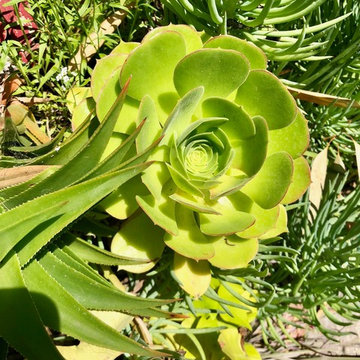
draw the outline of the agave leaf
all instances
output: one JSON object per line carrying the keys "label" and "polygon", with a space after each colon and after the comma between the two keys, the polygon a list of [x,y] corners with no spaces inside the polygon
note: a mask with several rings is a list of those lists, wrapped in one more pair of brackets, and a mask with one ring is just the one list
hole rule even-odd
{"label": "agave leaf", "polygon": [[[1,315],[0,330],[0,336],[6,339],[8,343],[29,359],[59,359],[63,359],[59,352],[57,351],[45,329],[44,325],[34,304],[32,298],[25,285],[21,272],[19,262],[15,253],[11,252],[0,268],[0,311]],[[41,300],[46,303],[50,311],[54,312],[54,317],[56,317],[56,309],[51,299],[47,294],[40,294]]]}
{"label": "agave leaf", "polygon": [[78,151],[86,144],[90,137],[92,133],[93,122],[90,122],[94,114],[90,113],[80,126],[77,128],[76,132],[63,143],[60,150],[56,148],[46,154],[30,160],[29,163],[33,165],[61,165],[66,164],[69,160],[73,158]]}
{"label": "agave leaf", "polygon": [[[164,354],[146,348],[134,341],[120,334],[112,328],[104,323],[88,311],[81,305],[56,281],[52,278],[35,259],[23,271],[25,282],[31,292],[34,301],[41,315],[43,321],[47,326],[79,339],[90,343],[94,345],[120,351],[132,353],[145,356],[160,356]],[[37,295],[45,293],[51,298],[56,310],[51,309],[48,303],[43,300],[42,296]],[[98,335],[100,331],[104,335],[100,337]]]}
{"label": "agave leaf", "polygon": [[[127,180],[138,174],[146,168],[149,164],[142,165],[108,174],[56,192],[42,196],[19,206],[0,215],[0,234],[3,234],[0,249],[1,261],[5,256],[19,241],[23,240],[18,249],[20,261],[23,264],[33,257],[40,248],[50,241],[50,239],[71,222],[82,214],[97,202]],[[43,223],[45,219],[50,219],[45,225]],[[40,226],[35,231],[31,232],[36,226]],[[17,227],[18,222],[23,224]],[[28,220],[24,223],[24,218]]]}
{"label": "agave leaf", "polygon": [[129,310],[125,312],[133,315],[148,317],[169,318],[178,318],[183,319],[181,318],[186,318],[187,316],[182,314],[169,312],[168,311],[164,311],[157,308],[146,308],[142,309],[138,309],[132,310],[134,309],[127,309]]}
{"label": "agave leaf", "polygon": [[18,146],[9,147],[9,150],[14,152],[27,153],[31,153],[36,155],[40,155],[48,153],[51,150],[55,148],[62,138],[64,134],[66,129],[64,127],[52,140],[47,143],[41,145],[33,146],[22,146],[16,147]]}
{"label": "agave leaf", "polygon": [[145,121],[142,121],[139,125],[131,135],[127,137],[125,141],[121,142],[119,146],[113,150],[114,151],[101,162],[96,165],[94,165],[82,180],[87,179],[93,178],[114,169],[119,166],[125,166],[125,163],[122,163],[122,161],[126,155],[130,150],[141,130],[144,125]]}
{"label": "agave leaf", "polygon": [[[97,282],[109,287],[111,287],[110,283],[96,272],[85,262],[73,252],[66,246],[61,247],[63,248],[56,247],[50,250],[54,256],[55,256],[61,261],[70,267]],[[70,235],[69,233],[65,235]]]}
{"label": "agave leaf", "polygon": [[3,168],[12,168],[10,167],[25,165],[29,163],[29,159],[18,159],[11,156],[1,156],[0,159],[0,167]]}
{"label": "agave leaf", "polygon": [[[148,158],[153,149],[157,147],[160,142],[162,138],[159,138],[142,152],[137,154],[123,162],[119,165],[115,167],[108,170],[109,171],[116,171],[120,170],[124,168],[132,167],[143,164]],[[150,164],[154,163],[151,161],[149,161],[149,165]],[[101,164],[100,164],[99,168],[102,168]]]}
{"label": "agave leaf", "polygon": [[126,91],[126,87],[125,87],[108,113],[106,121],[103,121],[80,152],[63,166],[56,172],[43,180],[42,182],[35,185],[27,191],[23,192],[20,197],[15,197],[4,203],[9,208],[16,206],[26,201],[49,192],[61,189],[71,184],[85,176],[99,161],[102,154],[111,135],[116,121],[117,115],[121,110]]}
{"label": "agave leaf", "polygon": [[[53,212],[59,211],[67,202],[56,202],[51,204],[43,209],[37,208],[35,213],[28,212],[22,208],[15,208],[13,212],[7,211],[0,215],[0,234],[3,234],[0,249],[0,261],[2,261],[11,249],[27,234],[37,226],[46,221],[51,221],[56,215],[52,216]],[[8,216],[10,215],[15,213],[14,217]]]}
{"label": "agave leaf", "polygon": [[91,263],[105,265],[134,265],[147,263],[150,260],[146,259],[138,259],[125,256],[117,255],[116,253],[107,251],[91,244],[79,238],[73,237],[70,238],[70,234],[65,236],[72,240],[66,246],[78,256],[84,260]]}
{"label": "agave leaf", "polygon": [[101,310],[118,311],[122,312],[128,309],[142,309],[162,305],[173,301],[172,300],[166,301],[167,300],[146,299],[127,294],[114,287],[108,287],[93,280],[64,263],[52,253],[49,252],[40,258],[39,263],[49,276],[53,278],[70,294],[81,304],[88,309],[97,310]]}
{"label": "agave leaf", "polygon": [[[57,346],[58,349],[64,357],[68,360],[112,360],[119,356],[121,353],[117,351],[101,348],[84,342],[80,342],[80,344],[76,346]],[[120,331],[128,325],[132,321],[133,317],[128,315],[123,314],[114,312],[110,312],[92,311],[91,313],[110,326],[115,329]]]}

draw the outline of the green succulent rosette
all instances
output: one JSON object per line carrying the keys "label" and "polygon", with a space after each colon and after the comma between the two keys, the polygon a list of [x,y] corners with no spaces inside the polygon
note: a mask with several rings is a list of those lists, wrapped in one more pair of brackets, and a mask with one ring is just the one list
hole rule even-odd
{"label": "green succulent rosette", "polygon": [[127,80],[131,79],[125,103],[115,126],[114,143],[126,141],[126,137],[146,118],[136,143],[136,152],[141,153],[157,139],[161,139],[152,156],[154,163],[144,174],[128,182],[101,204],[112,216],[126,220],[113,241],[112,251],[149,259],[149,264],[127,267],[129,271],[139,272],[148,270],[161,255],[165,245],[173,249],[192,272],[209,273],[209,263],[216,267],[230,269],[244,267],[256,255],[259,238],[273,237],[287,230],[285,204],[295,201],[304,193],[310,181],[308,164],[302,155],[308,145],[308,123],[298,109],[294,100],[278,78],[266,70],[266,58],[262,51],[252,44],[231,36],[214,37],[204,43],[199,33],[185,25],[171,25],[154,29],[139,43],[122,43],[108,56],[99,61],[92,74],[91,93],[74,110],[76,120],[93,111],[102,120]]}

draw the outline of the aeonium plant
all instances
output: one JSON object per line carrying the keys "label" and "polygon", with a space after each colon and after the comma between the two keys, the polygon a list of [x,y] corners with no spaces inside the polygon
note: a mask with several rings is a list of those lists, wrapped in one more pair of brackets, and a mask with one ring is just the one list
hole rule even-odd
{"label": "aeonium plant", "polygon": [[[273,237],[287,230],[285,205],[298,199],[308,187],[310,180],[308,163],[302,156],[308,144],[307,122],[297,107],[295,101],[278,78],[266,70],[267,61],[263,52],[252,44],[231,36],[218,36],[203,42],[199,33],[185,25],[172,25],[154,29],[139,43],[122,43],[109,55],[98,62],[92,74],[91,92],[74,110],[74,123],[93,109],[101,122],[127,79],[131,77],[128,94],[115,128],[114,141],[125,141],[126,136],[142,121],[147,119],[136,142],[136,150],[139,154],[162,135],[161,141],[151,157],[155,162],[142,175],[127,183],[105,200],[101,205],[113,216],[126,220],[113,240],[112,251],[128,255],[149,258],[149,264],[122,267],[128,271],[141,272],[149,270],[167,246],[175,252],[173,272],[187,292],[199,297],[210,283],[210,265],[226,269],[245,267],[257,252],[259,239]],[[190,274],[203,278],[203,286],[193,285]]]}

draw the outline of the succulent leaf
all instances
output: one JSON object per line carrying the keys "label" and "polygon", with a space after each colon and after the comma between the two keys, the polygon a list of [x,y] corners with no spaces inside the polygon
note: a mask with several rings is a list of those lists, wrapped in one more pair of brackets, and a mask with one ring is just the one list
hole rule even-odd
{"label": "succulent leaf", "polygon": [[174,257],[173,266],[173,273],[179,282],[181,287],[188,293],[194,297],[198,298],[204,294],[208,288],[210,284],[211,278],[211,273],[209,263],[205,261],[197,261],[187,258],[175,253]]}
{"label": "succulent leaf", "polygon": [[[147,271],[154,266],[161,255],[165,246],[163,240],[164,231],[159,227],[155,226],[149,218],[142,212],[127,220],[123,225],[120,232],[117,233],[113,239],[111,246],[111,250],[115,253],[121,254],[125,256],[141,259],[146,259],[147,263],[136,265],[119,265],[119,269],[129,270],[130,272],[139,273]],[[143,236],[144,232],[146,233],[146,237]]]}
{"label": "succulent leaf", "polygon": [[291,124],[295,119],[297,112],[295,101],[283,84],[272,74],[266,70],[252,70],[243,85],[239,87],[236,97],[236,103],[244,107],[245,110],[252,116],[258,115],[263,116],[266,120],[270,130],[282,128]]}
{"label": "succulent leaf", "polygon": [[243,54],[249,61],[251,70],[258,69],[266,69],[267,65],[267,59],[265,55],[258,47],[251,43],[233,36],[225,35],[212,38],[204,44],[204,48],[218,48],[235,50]]}

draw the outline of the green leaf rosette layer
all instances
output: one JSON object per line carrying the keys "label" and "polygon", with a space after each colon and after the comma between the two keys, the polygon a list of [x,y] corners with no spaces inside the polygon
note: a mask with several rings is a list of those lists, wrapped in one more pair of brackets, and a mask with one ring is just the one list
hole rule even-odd
{"label": "green leaf rosette layer", "polygon": [[149,259],[146,265],[126,266],[127,270],[136,272],[147,271],[161,255],[165,244],[181,256],[198,261],[205,260],[218,268],[233,269],[243,267],[256,255],[259,238],[273,237],[287,230],[285,204],[295,201],[303,194],[310,182],[309,167],[302,155],[308,144],[307,122],[297,108],[295,101],[278,78],[266,70],[266,58],[262,51],[250,43],[230,36],[215,37],[203,43],[199,34],[190,27],[182,25],[171,25],[153,30],[139,43],[122,43],[108,56],[98,61],[92,76],[92,99],[85,99],[87,112],[94,111],[101,122],[127,80],[131,78],[129,89],[113,135],[122,141],[145,119],[145,123],[136,141],[136,153],[142,153],[157,139],[161,139],[152,156],[153,164],[141,175],[121,187],[101,204],[111,215],[120,219],[127,219],[113,241],[113,251]]}

